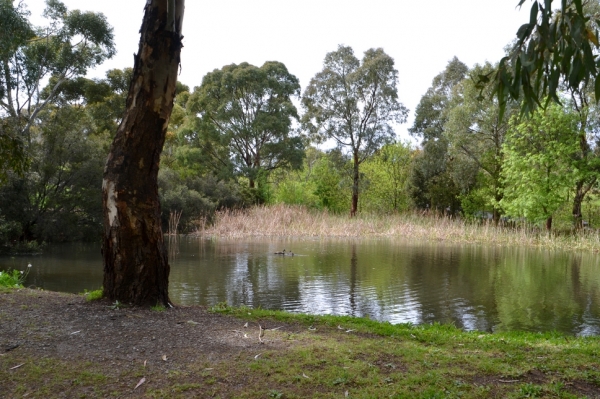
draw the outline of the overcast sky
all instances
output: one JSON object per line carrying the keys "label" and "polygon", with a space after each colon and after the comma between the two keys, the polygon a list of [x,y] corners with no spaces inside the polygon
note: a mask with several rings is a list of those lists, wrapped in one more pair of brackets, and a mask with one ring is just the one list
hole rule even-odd
{"label": "overcast sky", "polygon": [[[284,63],[290,72],[299,78],[303,90],[314,75],[322,69],[322,62],[327,52],[336,50],[339,44],[350,45],[359,59],[368,48],[381,47],[394,58],[399,75],[399,99],[411,111],[409,121],[396,130],[400,137],[407,137],[406,129],[411,125],[415,108],[436,74],[442,71],[450,59],[456,56],[470,67],[477,63],[496,62],[503,56],[503,48],[514,38],[519,26],[528,21],[529,1],[521,11],[516,8],[518,0],[228,0],[187,0],[183,27],[184,33],[180,81],[192,87],[199,86],[205,73],[228,64],[246,62],[260,66],[266,61],[279,61]],[[89,77],[102,77],[107,69],[133,67],[133,55],[137,50],[145,0],[102,0],[98,1],[62,0],[68,8],[103,12],[114,29],[117,55],[97,70],[90,72]],[[44,21],[40,16],[45,5],[44,0],[25,0],[34,22],[41,25]]]}

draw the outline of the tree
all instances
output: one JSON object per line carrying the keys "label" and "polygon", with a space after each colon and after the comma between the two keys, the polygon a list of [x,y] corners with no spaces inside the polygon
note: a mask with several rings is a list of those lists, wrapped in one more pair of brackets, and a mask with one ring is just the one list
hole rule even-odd
{"label": "tree", "polygon": [[51,104],[38,114],[40,125],[31,131],[32,143],[27,146],[29,164],[21,176],[9,172],[5,184],[0,186],[0,215],[16,226],[11,238],[22,242],[37,241],[54,242],[91,239],[96,240],[101,232],[102,221],[101,206],[101,189],[98,183],[101,179],[108,140],[107,135],[96,134],[90,117],[85,107],[68,104]]}
{"label": "tree", "polygon": [[398,73],[394,66],[394,60],[380,48],[366,50],[362,61],[358,61],[350,47],[340,45],[337,50],[327,54],[324,61],[324,69],[312,78],[302,97],[302,104],[305,110],[303,124],[317,142],[332,138],[339,148],[349,150],[353,164],[353,179],[351,217],[357,214],[359,196],[360,164],[384,145],[394,141],[395,133],[390,123],[404,123],[409,111],[398,101],[397,88]]}
{"label": "tree", "polygon": [[[215,70],[204,77],[201,86],[195,90],[188,101],[187,108],[192,114],[199,117],[197,128],[201,144],[214,159],[223,165],[228,165],[231,154],[234,168],[249,180],[249,186],[252,190],[261,173],[267,174],[276,169],[297,169],[301,167],[304,154],[304,150],[301,138],[292,134],[291,125],[293,119],[298,119],[296,107],[292,104],[291,97],[300,95],[300,86],[297,78],[289,72],[283,63],[273,62],[267,62],[260,68],[247,63],[228,65],[219,70]],[[227,152],[218,150],[227,148]]]}
{"label": "tree", "polygon": [[363,166],[364,180],[368,182],[368,189],[363,195],[362,209],[366,209],[382,213],[398,212],[408,210],[409,200],[406,189],[411,166],[414,156],[409,144],[407,143],[398,142],[398,143],[389,144],[382,147],[375,156],[364,162]]}
{"label": "tree", "polygon": [[[415,111],[415,119],[413,125],[408,131],[411,135],[422,139],[423,151],[416,156],[411,175],[411,196],[418,207],[444,210],[450,207],[454,212],[459,206],[458,197],[460,193],[460,189],[452,179],[453,160],[448,152],[449,146],[448,138],[445,133],[449,110],[454,93],[453,88],[466,78],[468,67],[455,57],[447,63],[445,70],[434,77],[431,86],[422,97]],[[464,181],[466,176],[461,176],[463,186],[469,186]]]}
{"label": "tree", "polygon": [[[597,28],[600,22],[600,6],[597,1],[563,0],[559,9],[552,9],[552,0],[533,0],[530,12],[530,21],[520,27],[517,33],[517,41],[508,55],[502,59],[496,72],[480,76],[478,85],[483,90],[492,77],[492,86],[495,94],[500,102],[500,111],[502,115],[509,98],[516,100],[522,98],[522,112],[530,114],[539,106],[546,107],[551,100],[560,103],[559,93],[565,90],[570,93],[581,119],[579,159],[581,166],[587,168],[591,173],[583,173],[578,181],[573,202],[573,215],[575,227],[582,227],[581,205],[587,193],[596,184],[597,162],[586,137],[587,111],[582,93],[593,87],[596,103],[600,98],[600,79],[597,55],[600,47]],[[518,7],[522,6],[526,0],[519,0]],[[541,99],[546,99],[543,105]]]}
{"label": "tree", "polygon": [[[70,12],[59,0],[47,0],[44,16],[51,21],[47,27],[39,28],[33,27],[27,19],[28,14],[20,3],[14,7],[11,0],[0,0],[0,20],[2,28],[0,35],[0,126],[0,164],[3,168],[10,167],[21,172],[26,161],[26,145],[31,144],[30,129],[37,123],[39,114],[54,99],[62,85],[71,80],[84,75],[87,70],[100,64],[106,59],[112,57],[115,52],[112,29],[108,24],[104,15],[76,10]],[[51,85],[44,90],[42,86],[47,80]]]}
{"label": "tree", "polygon": [[552,105],[546,109],[533,113],[529,119],[519,123],[513,117],[503,150],[505,158],[502,174],[505,187],[501,204],[508,215],[519,217],[523,216],[533,221],[545,220],[547,230],[551,231],[553,214],[566,200],[573,187],[573,182],[578,180],[579,172],[574,166],[574,156],[578,151],[578,116],[571,112],[565,112],[559,105]]}
{"label": "tree", "polygon": [[[483,173],[484,177],[477,180],[480,186],[477,194],[487,197],[485,201],[487,206],[492,206],[493,220],[497,225],[501,211],[499,206],[503,193],[501,178],[500,174],[503,162],[502,155],[502,148],[510,116],[515,112],[516,102],[511,102],[507,107],[502,118],[500,115],[498,101],[492,97],[489,87],[485,96],[481,96],[474,80],[469,77],[456,84],[453,89],[453,94],[446,113],[447,120],[443,127],[450,146],[449,153],[456,157],[463,157],[467,160],[474,163],[479,173]],[[488,63],[482,66],[477,65],[470,71],[469,75],[476,76],[493,72],[493,66]],[[480,185],[485,182],[485,186]]]}
{"label": "tree", "polygon": [[185,0],[147,0],[142,26],[140,42],[127,99],[126,112],[111,146],[103,178],[104,233],[102,250],[104,266],[103,293],[109,300],[140,305],[157,305],[171,306],[168,293],[169,264],[161,229],[157,179],[160,157],[175,96],[176,80],[182,45],[182,26]]}

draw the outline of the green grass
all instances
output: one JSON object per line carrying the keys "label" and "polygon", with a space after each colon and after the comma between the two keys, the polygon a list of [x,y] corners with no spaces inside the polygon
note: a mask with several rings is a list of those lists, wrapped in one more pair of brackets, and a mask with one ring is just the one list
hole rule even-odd
{"label": "green grass", "polygon": [[[238,317],[249,321],[249,325],[275,325],[279,322],[297,324],[300,332],[289,336],[289,340],[302,343],[285,352],[268,351],[249,367],[252,372],[276,383],[270,387],[288,397],[311,396],[311,390],[330,392],[347,390],[355,397],[441,398],[454,397],[506,397],[511,398],[544,397],[571,398],[587,396],[578,390],[580,386],[594,387],[596,394],[600,391],[600,341],[598,337],[573,337],[555,333],[537,333],[515,332],[499,333],[465,332],[450,325],[420,325],[380,323],[369,319],[343,316],[316,316],[247,308],[232,308],[223,304],[212,307],[211,311]],[[259,397],[261,390],[257,387],[248,397]],[[316,397],[335,397],[331,393]]]}
{"label": "green grass", "polygon": [[165,306],[161,304],[156,304],[158,305],[151,306],[151,310],[158,312],[162,312],[166,310],[166,308]]}
{"label": "green grass", "polygon": [[101,299],[103,296],[103,289],[101,288],[96,290],[90,291],[86,291],[85,290],[84,295],[87,301],[92,301]]}

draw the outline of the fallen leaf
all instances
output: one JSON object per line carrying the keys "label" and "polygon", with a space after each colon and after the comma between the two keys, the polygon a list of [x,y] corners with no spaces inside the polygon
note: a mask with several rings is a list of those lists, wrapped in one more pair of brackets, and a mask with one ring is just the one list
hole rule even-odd
{"label": "fallen leaf", "polygon": [[253,358],[258,359],[258,357],[259,357],[263,354],[261,353],[258,354]]}
{"label": "fallen leaf", "polygon": [[244,338],[248,338],[247,334],[244,334]]}
{"label": "fallen leaf", "polygon": [[354,329],[350,329],[344,332],[349,333],[355,331]]}
{"label": "fallen leaf", "polygon": [[302,376],[307,379],[310,379],[310,377],[309,377],[304,373],[303,372]]}
{"label": "fallen leaf", "polygon": [[72,335],[77,334],[81,332],[81,330],[73,332],[69,335]]}
{"label": "fallen leaf", "polygon": [[344,396],[347,397],[349,396],[349,392],[347,391],[345,391]]}
{"label": "fallen leaf", "polygon": [[190,324],[195,325],[199,324],[199,323],[192,320],[188,320],[187,323]]}
{"label": "fallen leaf", "polygon": [[144,360],[144,369],[146,367],[147,361],[148,360]]}
{"label": "fallen leaf", "polygon": [[246,322],[244,326],[244,328],[248,328],[248,322]]}
{"label": "fallen leaf", "polygon": [[135,387],[134,390],[136,389],[144,383],[145,383],[146,380],[145,377],[142,377],[138,383]]}
{"label": "fallen leaf", "polygon": [[167,361],[167,355],[166,354],[162,356],[162,360],[165,361]]}
{"label": "fallen leaf", "polygon": [[23,364],[20,364],[9,369],[10,370],[16,369],[24,365],[26,363],[21,363]]}

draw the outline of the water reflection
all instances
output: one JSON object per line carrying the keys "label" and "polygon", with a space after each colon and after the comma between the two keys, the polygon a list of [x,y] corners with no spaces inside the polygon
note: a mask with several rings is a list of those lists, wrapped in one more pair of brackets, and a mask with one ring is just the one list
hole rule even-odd
{"label": "water reflection", "polygon": [[[286,240],[212,241],[168,238],[171,265],[170,292],[175,303],[212,305],[221,302],[238,305],[320,314],[343,314],[369,317],[394,323],[450,323],[467,330],[518,330],[541,331],[556,330],[581,335],[600,335],[600,275],[597,255],[536,250],[449,245],[381,240]],[[79,292],[100,287],[102,279],[101,259],[97,247],[69,245],[53,247],[43,257],[29,258],[0,259],[0,268],[17,268],[30,262],[34,265],[28,283],[52,290]],[[295,256],[275,255],[283,248],[293,251]]]}

